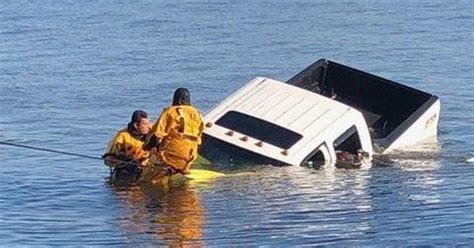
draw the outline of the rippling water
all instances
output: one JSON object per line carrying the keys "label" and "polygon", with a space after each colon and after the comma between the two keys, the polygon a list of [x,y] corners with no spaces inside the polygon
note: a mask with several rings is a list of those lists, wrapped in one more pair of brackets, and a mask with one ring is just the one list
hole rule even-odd
{"label": "rippling water", "polygon": [[474,8],[472,1],[414,1],[410,2],[370,1],[249,1],[231,2],[165,1],[161,3],[128,1],[52,2],[40,4],[27,1],[0,3],[0,140],[99,156],[115,131],[125,125],[132,110],[144,108],[155,117],[170,101],[173,90],[181,85],[191,88],[194,103],[204,112],[255,76],[265,76],[284,81],[317,59],[324,57],[434,93],[441,98],[442,108],[438,143],[417,146],[416,150],[376,158],[372,166],[356,170],[325,168],[317,170],[295,167],[218,168],[230,175],[207,183],[178,182],[167,188],[112,188],[107,182],[108,171],[100,162],[3,146],[0,151],[0,246],[23,245],[115,245],[122,246],[179,245],[224,246],[343,244],[348,245],[474,245],[474,163],[467,161],[474,156],[473,96],[474,60],[473,42]]}

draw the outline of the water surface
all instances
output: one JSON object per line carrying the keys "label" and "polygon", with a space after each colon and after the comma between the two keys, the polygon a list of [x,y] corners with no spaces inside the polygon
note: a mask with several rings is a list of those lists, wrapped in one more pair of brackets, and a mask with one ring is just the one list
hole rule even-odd
{"label": "water surface", "polygon": [[438,95],[442,103],[438,142],[418,151],[404,151],[377,159],[372,166],[357,170],[322,168],[318,170],[296,167],[218,168],[232,175],[209,183],[181,183],[160,189],[111,187],[107,182],[108,169],[97,161],[0,146],[0,246],[103,245],[134,246],[174,245],[233,246],[274,245],[280,246],[326,244],[355,245],[472,245],[474,241],[474,164],[466,161],[474,156],[474,98],[473,3],[469,1],[420,1],[408,2],[338,1],[210,1],[163,1],[101,1],[32,3],[21,1],[0,3],[0,140],[100,156],[113,133],[124,126],[134,109],[145,109],[155,118],[169,102],[174,89],[181,86],[190,87],[194,104],[204,112],[257,75],[284,81],[319,58],[328,58]]}

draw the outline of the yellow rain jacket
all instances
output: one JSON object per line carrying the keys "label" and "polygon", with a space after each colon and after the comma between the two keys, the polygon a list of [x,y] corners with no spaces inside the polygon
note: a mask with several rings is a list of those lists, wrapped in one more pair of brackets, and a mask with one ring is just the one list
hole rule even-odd
{"label": "yellow rain jacket", "polygon": [[129,162],[132,161],[136,162],[140,164],[145,165],[149,156],[149,152],[143,150],[142,146],[144,142],[137,137],[132,136],[126,127],[118,132],[112,141],[110,141],[108,147],[104,156],[105,160],[105,164],[111,167],[115,167],[121,165],[125,161]]}
{"label": "yellow rain jacket", "polygon": [[201,143],[201,138],[203,127],[202,117],[197,109],[190,105],[178,105],[165,108],[152,129],[151,133],[161,140],[157,154],[158,163],[162,162],[180,171],[188,170],[191,165],[198,157],[198,147]]}

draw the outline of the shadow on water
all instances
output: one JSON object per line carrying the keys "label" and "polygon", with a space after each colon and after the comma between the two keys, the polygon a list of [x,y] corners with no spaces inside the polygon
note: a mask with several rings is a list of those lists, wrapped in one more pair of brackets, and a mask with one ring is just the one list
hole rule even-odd
{"label": "shadow on water", "polygon": [[123,213],[118,219],[118,224],[123,233],[126,240],[132,244],[140,243],[144,240],[149,240],[149,242],[172,247],[202,246],[204,214],[200,196],[196,193],[193,185],[188,182],[183,178],[171,181],[167,185],[153,186],[148,185],[130,186],[109,184],[112,191],[117,197],[122,204]]}

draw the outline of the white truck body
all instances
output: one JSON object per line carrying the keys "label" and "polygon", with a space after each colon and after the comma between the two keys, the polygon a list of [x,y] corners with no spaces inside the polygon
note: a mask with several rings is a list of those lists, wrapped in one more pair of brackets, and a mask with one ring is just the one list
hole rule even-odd
{"label": "white truck body", "polygon": [[307,165],[334,164],[337,160],[337,151],[358,155],[362,152],[370,157],[374,153],[388,153],[436,136],[440,111],[440,101],[437,96],[328,60],[320,59],[285,82],[259,77],[254,79],[225,99],[204,116],[207,121],[201,155],[212,162],[217,159],[232,161],[239,156],[246,160],[261,163],[271,163],[277,165]]}
{"label": "white truck body", "polygon": [[[247,150],[289,165],[301,165],[307,162],[314,155],[319,152],[324,156],[324,163],[332,163],[336,161],[335,147],[341,142],[340,137],[346,133],[347,138],[353,134],[357,136],[359,148],[370,155],[372,154],[372,145],[367,125],[362,114],[355,109],[326,97],[282,82],[266,78],[258,77],[251,81],[219,104],[205,115],[206,125],[205,134],[212,137],[228,143],[238,148]],[[228,128],[233,123],[241,123],[238,118],[245,119],[250,126],[251,119],[258,119],[270,125],[278,126],[282,130],[278,133],[273,133],[253,135],[254,130],[238,131],[244,129],[243,125]],[[285,141],[271,142],[283,133],[283,129],[298,137],[284,145]],[[229,120],[223,125],[219,124],[223,117]],[[266,128],[262,125],[253,129]],[[260,129],[255,133],[262,133]]]}

